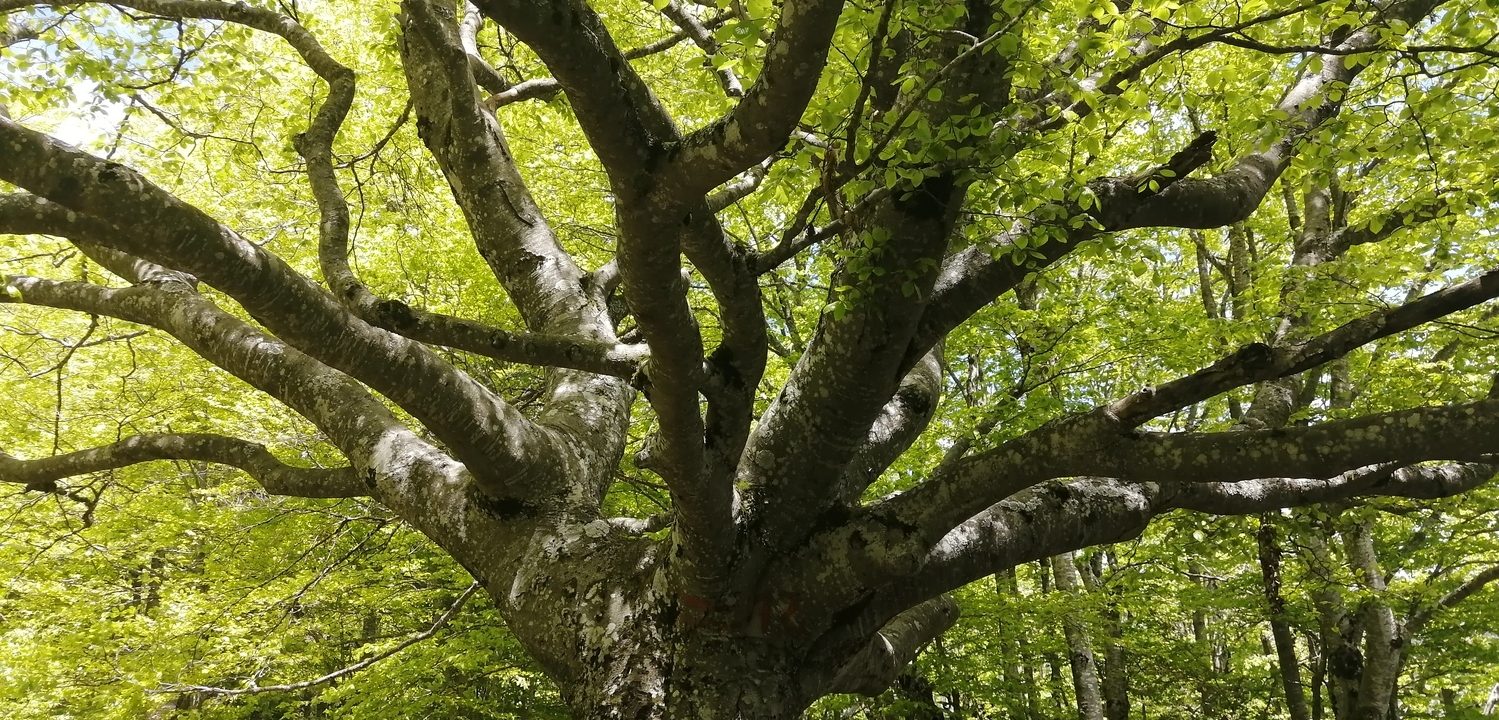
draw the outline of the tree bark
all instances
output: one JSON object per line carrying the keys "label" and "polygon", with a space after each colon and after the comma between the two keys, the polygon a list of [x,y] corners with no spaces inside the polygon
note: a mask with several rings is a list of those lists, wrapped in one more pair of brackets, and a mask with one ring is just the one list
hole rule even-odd
{"label": "tree bark", "polygon": [[1405,650],[1404,630],[1384,596],[1386,588],[1368,521],[1355,523],[1344,535],[1344,544],[1350,563],[1364,585],[1371,593],[1358,610],[1365,630],[1365,647],[1363,669],[1359,682],[1358,699],[1353,708],[1353,720],[1390,720]]}
{"label": "tree bark", "polygon": [[1108,720],[1128,720],[1131,707],[1129,692],[1129,677],[1126,662],[1127,654],[1122,641],[1124,634],[1123,615],[1118,600],[1119,591],[1117,586],[1105,587],[1105,563],[1113,564],[1113,550],[1100,549],[1090,554],[1088,561],[1080,567],[1084,586],[1089,593],[1104,593],[1103,625],[1104,635],[1100,642],[1103,648],[1104,660],[1099,669],[1105,716]]}
{"label": "tree bark", "polygon": [[[901,140],[905,118],[973,117],[952,156],[982,147],[1002,166],[1036,135],[1093,111],[1070,84],[1018,99],[1011,91],[1008,53],[985,52],[1024,17],[1002,3],[972,0],[912,52],[939,67],[920,90],[874,101],[897,120],[889,137],[855,138],[864,101],[847,123],[843,158],[824,140],[825,168],[802,221],[767,254],[735,239],[716,214],[754,189],[799,130],[846,12],[841,0],[780,1],[749,89],[722,65],[715,73],[734,101],[724,114],[687,132],[610,33],[615,20],[581,0],[478,0],[459,17],[451,3],[402,0],[396,42],[419,138],[449,189],[479,255],[527,329],[518,333],[380,298],[355,276],[343,141],[334,147],[359,82],[289,11],[211,0],[117,0],[140,16],[235,23],[284,40],[321,83],[307,128],[287,129],[315,204],[319,281],[220,219],[131,170],[0,116],[0,179],[25,191],[0,196],[0,232],[63,237],[130,287],[6,276],[0,301],[113,317],[160,331],[309,421],[344,458],[332,469],[290,466],[262,445],[214,433],[146,435],[27,461],[0,452],[0,481],[55,494],[66,479],[164,459],[212,462],[243,469],[269,492],[311,498],[370,497],[422,532],[470,573],[580,718],[791,718],[828,692],[882,693],[957,616],[946,590],[1048,556],[1057,591],[1075,602],[1085,589],[1072,551],[1139,534],[1154,517],[1179,508],[1230,515],[1369,494],[1442,498],[1484,482],[1480,465],[1425,465],[1432,460],[1486,461],[1499,447],[1499,400],[1402,410],[1304,427],[1211,433],[1142,432],[1145,422],[1248,385],[1282,400],[1297,374],[1392,335],[1499,297],[1499,270],[1361,317],[1298,343],[1251,344],[1198,371],[1051,421],[970,456],[967,446],[905,492],[863,504],[859,497],[927,428],[939,405],[943,338],[984,307],[1024,283],[1086,241],[1133,227],[1217,228],[1249,217],[1297,155],[1340,110],[1345,90],[1371,63],[1343,61],[1382,50],[1395,21],[1416,28],[1432,2],[1396,2],[1338,40],[1276,102],[1282,122],[1212,178],[1186,177],[1210,164],[1218,135],[1205,131],[1145,172],[1087,181],[1088,200],[1047,201],[988,243],[960,231],[972,169],[902,151],[899,179],[871,192],[857,214],[838,207],[845,183],[880,179],[899,165],[861,148]],[[561,91],[609,185],[616,252],[592,273],[571,256],[524,179],[495,107]],[[778,388],[766,387],[768,329],[759,277],[809,246],[798,239],[821,212],[844,215],[825,278],[833,294]],[[1399,629],[1386,607],[1354,622],[1329,600],[1321,647],[1354,653],[1367,625],[1371,687],[1356,687],[1359,667],[1338,665],[1340,719],[1379,705],[1399,671]],[[1119,614],[1109,611],[1101,680],[1084,607],[1074,602],[1063,623],[1079,718],[1122,720],[1130,714]],[[524,408],[451,360],[450,349],[544,369],[540,409]],[[666,520],[605,517],[605,499],[623,467],[655,473],[672,499]],[[479,57],[478,27],[494,19],[555,77],[511,86]],[[1085,82],[1091,94],[1118,95],[1155,62],[1229,36],[1193,29]],[[1248,321],[1255,240],[1242,223],[1229,236],[1232,320]],[[668,1],[665,15],[703,51],[724,50],[688,6]],[[633,467],[622,460],[633,430],[650,425],[652,436]],[[642,342],[625,342],[615,330],[620,297]],[[1055,703],[1067,702],[1058,658],[1048,655]],[[1371,547],[1353,544],[1354,565],[1375,568]],[[1059,219],[1073,220],[1046,244],[1032,241]],[[1378,239],[1376,231],[1339,236],[1343,246]],[[1227,652],[1214,646],[1210,672],[1226,672]],[[1014,141],[993,141],[999,127],[1023,128]],[[992,251],[1028,248],[1026,264]],[[1034,712],[1041,692],[1028,686],[1023,704]],[[4,13],[37,3],[0,0]],[[1198,639],[1211,646],[1205,614]]]}
{"label": "tree bark", "polygon": [[[1359,619],[1349,614],[1340,591],[1329,582],[1313,590],[1313,601],[1318,611],[1320,632],[1319,643],[1323,654],[1330,702],[1335,720],[1352,720],[1358,700],[1364,661],[1363,654],[1359,647],[1364,629]],[[1304,539],[1310,553],[1309,562],[1324,579],[1336,577],[1336,567],[1324,540],[1315,534]]]}
{"label": "tree bark", "polygon": [[[1063,626],[1068,648],[1068,658],[1071,669],[1079,720],[1105,720],[1101,687],[1086,612],[1075,604],[1063,615]],[[1050,561],[1056,581],[1057,591],[1077,598],[1081,596],[1084,590],[1081,576],[1075,563],[1075,555],[1071,552],[1051,557]]]}
{"label": "tree bark", "polygon": [[1285,693],[1287,708],[1292,720],[1311,720],[1311,714],[1304,691],[1292,628],[1286,615],[1281,588],[1281,551],[1275,535],[1272,515],[1261,515],[1257,543],[1264,593],[1269,613],[1269,620],[1283,689]]}
{"label": "tree bark", "polygon": [[1000,632],[1015,636],[1013,641],[1005,641],[1005,654],[1009,661],[1002,668],[1009,708],[1020,708],[1022,715],[1030,720],[1037,720],[1041,718],[1035,666],[1030,662],[1031,654],[1028,642],[1023,631],[1023,624],[1017,622],[1015,628],[1005,627],[1006,620],[1013,612],[1012,598],[1019,598],[1020,590],[1015,567],[994,574],[995,591],[1001,610],[999,614]]}

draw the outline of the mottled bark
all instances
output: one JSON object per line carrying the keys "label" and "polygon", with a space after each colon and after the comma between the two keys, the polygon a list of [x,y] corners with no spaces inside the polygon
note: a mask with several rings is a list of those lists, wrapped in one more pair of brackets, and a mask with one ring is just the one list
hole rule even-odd
{"label": "mottled bark", "polygon": [[[1068,649],[1068,660],[1071,670],[1077,713],[1080,720],[1104,720],[1102,691],[1087,618],[1082,608],[1075,608],[1063,615],[1063,627]],[[1050,562],[1059,592],[1079,597],[1083,592],[1083,582],[1075,563],[1075,556],[1070,552],[1051,557]]]}
{"label": "mottled bark", "polygon": [[[972,173],[945,160],[839,208],[846,183],[890,167],[888,158],[859,158],[859,132],[876,126],[872,116],[849,119],[843,145],[812,137],[826,156],[821,185],[772,250],[760,255],[727,234],[716,213],[755,190],[809,108],[843,11],[837,0],[780,2],[762,65],[730,111],[685,131],[629,61],[689,40],[711,54],[715,23],[678,1],[663,5],[678,34],[622,52],[602,15],[582,0],[481,0],[459,17],[446,3],[404,0],[398,42],[418,135],[463,215],[471,241],[527,327],[515,331],[412,307],[363,286],[350,264],[349,211],[333,147],[358,81],[292,15],[213,0],[133,0],[112,4],[154,15],[237,23],[282,38],[317,76],[317,104],[305,127],[289,130],[317,208],[320,283],[236,230],[129,169],[0,118],[0,179],[25,191],[0,196],[0,232],[64,237],[129,287],[8,275],[0,301],[112,317],[163,333],[311,422],[344,457],[346,467],[297,468],[256,443],[211,433],[141,436],[79,452],[24,459],[0,454],[0,479],[59,493],[75,475],[164,460],[208,461],[243,469],[269,492],[314,497],[369,495],[429,537],[471,573],[580,718],[788,718],[831,691],[878,693],[899,679],[916,654],[956,620],[945,590],[1048,556],[1060,592],[1081,591],[1074,550],[1138,535],[1154,517],[1178,509],[1233,515],[1370,495],[1441,498],[1487,482],[1499,432],[1499,400],[1412,409],[1288,429],[1297,374],[1387,337],[1499,296],[1499,274],[1489,273],[1317,334],[1286,327],[1194,374],[1064,417],[978,454],[966,440],[908,492],[864,504],[861,494],[926,431],[942,394],[943,339],[979,309],[1089,239],[1136,226],[1214,227],[1249,216],[1298,152],[1342,107],[1329,91],[1370,66],[1341,59],[1373,50],[1392,18],[1414,27],[1431,3],[1397,3],[1345,37],[1278,104],[1287,117],[1278,134],[1203,178],[1218,139],[1207,131],[1140,173],[1094,178],[1095,205],[1048,204],[993,243],[974,243],[959,229]],[[939,69],[905,92],[880,67],[857,104],[898,118],[986,113],[996,127],[1016,119],[1038,134],[1068,121],[1044,109],[1092,110],[1069,86],[1011,92],[1008,59],[985,48],[1023,18],[977,0],[940,35],[974,42],[918,44],[892,35],[899,56],[925,51]],[[607,174],[615,205],[616,256],[592,273],[570,256],[527,186],[495,108],[560,90]],[[759,277],[817,242],[839,242],[830,303],[782,387],[765,387],[769,334]],[[671,510],[657,518],[604,518],[600,506],[622,460],[638,388],[652,408],[649,468],[671,489]],[[1377,611],[1354,622],[1328,597],[1322,638],[1342,714],[1381,704],[1378,684],[1347,662],[1363,636],[1393,648],[1399,624]],[[1121,645],[1106,639],[1102,680],[1083,621],[1074,613],[1066,626],[1080,716],[1118,720],[1129,714]],[[446,359],[439,346],[547,369],[539,409],[524,412]],[[1254,383],[1257,397],[1241,427],[1222,433],[1139,432],[1148,420]],[[1271,15],[1163,42],[1164,25],[1137,34],[1138,59],[1088,87],[1113,95],[1162,58],[1231,39]],[[478,26],[489,19],[526,44],[554,75],[510,85],[479,55]],[[1298,257],[1319,257],[1389,235],[1371,225],[1329,232],[1309,196]],[[1040,249],[1037,264],[1017,266],[1004,255],[1045,222],[1046,213],[1092,218]],[[1474,593],[1499,573],[1482,570],[1407,626]],[[705,281],[719,327],[705,334],[690,282]],[[1014,155],[1022,146],[973,131],[964,149]],[[1385,685],[1400,663],[1370,650],[1367,664]],[[221,291],[251,315],[252,323],[223,308],[199,288]],[[1231,264],[1248,266],[1254,249],[1241,227]],[[613,330],[623,311],[643,342],[624,343]],[[1057,60],[1070,69],[1089,62],[1075,46]],[[736,74],[718,69],[722,88],[736,97]],[[819,204],[838,216],[812,229]],[[1236,303],[1249,279],[1235,270]],[[0,0],[0,12],[34,3]]]}
{"label": "mottled bark", "polygon": [[[1319,627],[1319,645],[1322,650],[1326,671],[1326,680],[1333,717],[1339,720],[1350,720],[1357,705],[1360,681],[1364,660],[1360,645],[1364,629],[1359,619],[1350,615],[1339,589],[1330,584],[1313,590],[1313,601],[1318,613]],[[1331,577],[1335,569],[1330,551],[1321,537],[1313,536],[1304,541],[1310,553],[1309,562],[1327,577]]]}
{"label": "mottled bark", "polygon": [[1129,675],[1126,659],[1128,655],[1123,643],[1124,633],[1124,614],[1119,605],[1120,590],[1117,584],[1105,584],[1105,564],[1112,568],[1114,564],[1113,551],[1099,550],[1090,554],[1087,562],[1078,566],[1084,586],[1089,593],[1103,593],[1105,602],[1101,617],[1104,634],[1097,641],[1103,652],[1103,659],[1099,669],[1104,715],[1108,720],[1128,720],[1131,712],[1131,702],[1129,694]]}
{"label": "mottled bark", "polygon": [[1360,521],[1344,532],[1344,545],[1349,562],[1370,594],[1357,610],[1364,633],[1364,658],[1356,700],[1352,705],[1350,717],[1356,720],[1385,720],[1389,718],[1405,651],[1404,631],[1384,595],[1386,589],[1383,570],[1380,568],[1369,525]]}

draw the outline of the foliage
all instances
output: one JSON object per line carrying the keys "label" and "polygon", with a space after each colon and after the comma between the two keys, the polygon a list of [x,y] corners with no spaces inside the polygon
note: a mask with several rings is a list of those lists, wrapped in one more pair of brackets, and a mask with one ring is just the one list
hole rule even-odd
{"label": "foliage", "polygon": [[[957,443],[976,454],[1194,372],[1294,321],[1304,339],[1499,266],[1492,222],[1499,127],[1492,9],[1477,1],[1450,2],[1417,23],[1374,21],[1381,3],[1004,1],[990,35],[962,36],[965,3],[850,4],[839,19],[828,64],[792,138],[718,217],[731,246],[764,256],[800,234],[824,236],[759,279],[772,353],[751,398],[755,417],[770,408],[822,330],[891,297],[916,306],[931,301],[942,256],[905,259],[911,240],[858,215],[861,201],[885,192],[904,202],[950,176],[967,188],[950,247],[1025,270],[1012,299],[985,304],[941,341],[944,393],[925,432],[863,491],[870,504],[929,479]],[[565,717],[565,700],[481,592],[434,637],[334,683],[297,691],[208,698],[192,686],[245,688],[306,680],[345,667],[429,628],[469,584],[465,569],[378,501],[276,497],[217,464],[177,460],[94,472],[54,492],[8,485],[0,502],[0,713],[17,718],[179,716],[209,718]],[[1255,547],[1256,518],[1172,513],[1134,539],[1079,553],[1103,571],[1082,595],[1057,593],[1043,567],[1028,562],[958,590],[963,616],[879,699],[830,696],[809,711],[815,717],[957,717],[1076,716],[1063,625],[1074,617],[1124,650],[1133,701],[1153,718],[1286,716]],[[37,35],[0,47],[0,103],[12,118],[133,168],[307,275],[325,280],[317,249],[322,215],[296,144],[330,91],[281,39],[229,22],[176,20],[99,4],[27,8],[2,18]],[[19,458],[45,458],[150,433],[214,432],[265,444],[283,461],[320,468],[346,464],[337,445],[310,423],[168,337],[128,321],[13,303],[0,310],[0,447]],[[453,185],[423,145],[403,74],[398,3],[251,3],[294,16],[360,79],[332,148],[337,180],[354,213],[347,257],[374,296],[503,329],[525,323],[472,239]],[[1284,600],[1310,673],[1322,591],[1408,613],[1437,602],[1474,573],[1499,563],[1499,490],[1490,485],[1457,498],[1342,502],[1269,516],[1285,539]],[[1495,366],[1493,311],[1465,307],[1304,372],[1291,427],[1487,398]],[[611,263],[621,240],[619,191],[585,132],[576,96],[556,93],[499,109],[514,160],[564,249],[589,271]],[[1499,595],[1486,588],[1434,617],[1411,642],[1399,689],[1406,717],[1472,717],[1499,679]],[[703,3],[702,17],[725,13],[709,57],[688,41],[633,60],[635,70],[682,128],[698,128],[736,106],[719,84],[727,71],[751,86],[767,59],[780,2]],[[1268,202],[1222,228],[1107,226],[1107,191],[1154,197],[1184,179],[1162,163],[1211,129],[1218,139],[1192,177],[1217,174],[1305,129]],[[664,426],[653,397],[638,397],[602,515],[641,518],[674,511],[670,484],[646,460]],[[121,285],[69,241],[34,234],[0,234],[4,274]],[[538,415],[553,384],[546,368],[433,345],[437,355],[519,410]],[[1242,430],[1259,385],[1244,383],[1139,423],[1150,432]],[[1314,266],[1295,262],[1317,192],[1338,205],[1329,222],[1376,237]],[[618,47],[643,48],[678,28],[650,2],[595,2]],[[1005,68],[1007,88],[1020,98],[1067,97],[999,113],[958,83],[955,56],[968,51]],[[1370,526],[1389,588],[1374,590],[1345,562],[1325,568],[1301,539],[1339,540]],[[1364,68],[1358,80],[1316,89],[1342,111],[1314,126],[1278,105],[1326,62]],[[532,48],[487,22],[477,44],[512,86],[550,72]],[[734,330],[710,277],[694,268],[685,299],[705,348],[731,343]],[[1246,22],[1244,29],[1156,57],[1142,74],[1127,71],[1149,47]],[[1374,28],[1384,52],[1322,53],[1317,48],[1355,28]],[[880,62],[899,64],[890,89],[902,101],[874,112],[866,79]],[[244,320],[263,320],[206,283],[201,292]],[[632,316],[619,325],[621,338],[643,332]],[[380,400],[416,428],[408,407]]]}

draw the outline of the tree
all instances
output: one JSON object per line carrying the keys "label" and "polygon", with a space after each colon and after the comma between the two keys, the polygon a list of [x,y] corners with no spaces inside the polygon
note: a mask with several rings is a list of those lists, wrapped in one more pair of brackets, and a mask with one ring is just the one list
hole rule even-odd
{"label": "tree", "polygon": [[[36,272],[7,275],[3,295],[19,317],[51,307],[90,318],[76,353],[101,322],[162,333],[310,424],[319,442],[294,463],[280,448],[188,422],[64,452],[63,429],[10,428],[0,479],[81,503],[75,478],[162,459],[232,466],[273,494],[313,498],[370,497],[438,545],[473,576],[579,717],[784,717],[833,692],[880,693],[956,616],[948,592],[1023,563],[1132,537],[1174,509],[1230,516],[1367,496],[1446,498],[1484,484],[1499,446],[1499,400],[1484,396],[1494,360],[1472,349],[1416,362],[1491,318],[1469,311],[1499,294],[1489,230],[1494,18],[1474,2],[1147,3],[754,1],[721,3],[480,0],[469,5],[404,0],[398,8],[171,0],[58,5],[2,0],[14,93],[0,125],[0,228],[40,255],[47,235],[82,254],[74,281]],[[92,102],[130,108],[143,136],[195,142],[167,151],[115,143],[91,153],[34,128],[67,104],[57,79],[93,81]],[[1354,366],[1367,401],[1347,407],[1286,400],[1317,385],[1330,362]],[[459,238],[484,262],[394,269],[398,250],[459,253]],[[659,514],[642,511],[652,477],[670,494]],[[448,187],[442,204],[423,192],[437,169]],[[186,147],[201,148],[208,177],[185,165]],[[1094,362],[1056,352],[1062,344],[1095,348]],[[1285,208],[1265,202],[1279,182]]]}

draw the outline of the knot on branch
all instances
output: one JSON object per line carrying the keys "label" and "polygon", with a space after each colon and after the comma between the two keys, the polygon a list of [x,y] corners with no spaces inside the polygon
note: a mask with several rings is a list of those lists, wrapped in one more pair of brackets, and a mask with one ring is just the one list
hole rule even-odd
{"label": "knot on branch", "polygon": [[1129,176],[1100,178],[1089,183],[1089,187],[1097,198],[1097,207],[1092,214],[1109,230],[1132,228],[1131,219],[1146,203],[1186,176],[1209,162],[1218,137],[1215,131],[1209,130],[1201,133],[1183,148],[1172,155],[1165,163]]}
{"label": "knot on branch", "polygon": [[25,490],[33,492],[49,493],[49,494],[58,492],[59,486],[55,480],[42,480],[28,483],[25,486]]}
{"label": "knot on branch", "polygon": [[1246,372],[1251,373],[1268,369],[1274,365],[1275,359],[1275,352],[1273,348],[1265,343],[1255,342],[1243,346],[1232,355],[1220,361],[1215,366],[1239,367]]}
{"label": "knot on branch", "polygon": [[410,306],[400,301],[392,299],[386,299],[375,303],[373,309],[378,325],[399,332],[410,330],[418,323],[418,318]]}
{"label": "knot on branch", "polygon": [[1185,147],[1173,155],[1161,168],[1173,171],[1176,177],[1183,177],[1209,162],[1212,157],[1212,151],[1218,139],[1216,131],[1210,130],[1201,133]]}

